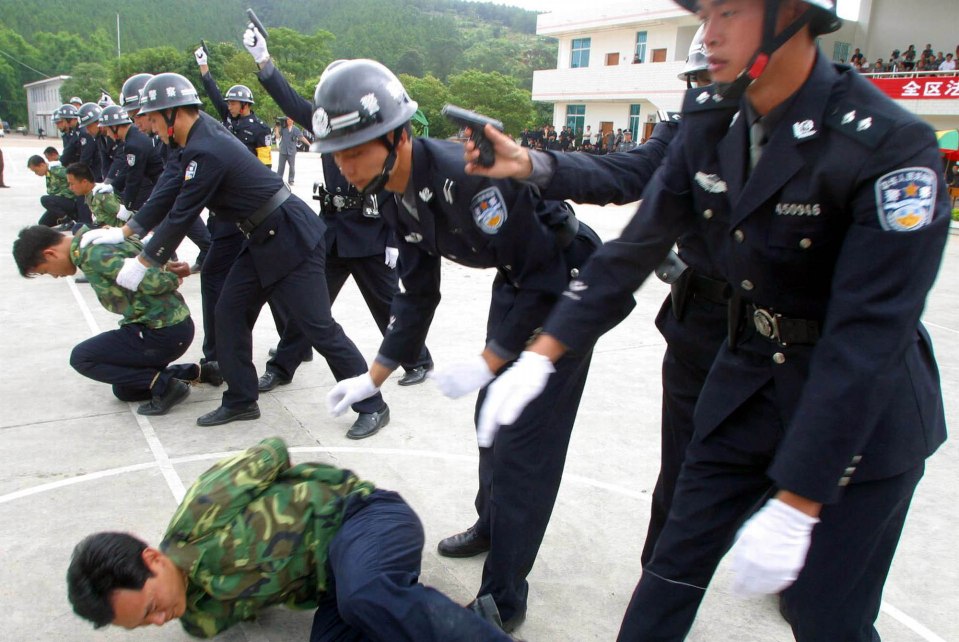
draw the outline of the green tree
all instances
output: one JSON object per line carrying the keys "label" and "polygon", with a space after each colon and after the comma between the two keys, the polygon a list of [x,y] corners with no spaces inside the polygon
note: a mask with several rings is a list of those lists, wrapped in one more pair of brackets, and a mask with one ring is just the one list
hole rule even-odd
{"label": "green tree", "polygon": [[446,103],[450,102],[448,89],[440,80],[430,74],[423,78],[418,78],[400,73],[399,78],[413,100],[417,102],[430,124],[430,137],[444,138],[454,135],[458,128],[441,115],[441,109]]}
{"label": "green tree", "polygon": [[533,116],[533,106],[529,91],[517,87],[515,79],[496,72],[484,72],[472,70],[449,77],[449,95],[453,103],[502,121],[507,132],[516,136],[527,124]]}
{"label": "green tree", "polygon": [[109,77],[109,71],[104,65],[97,63],[79,63],[71,70],[70,78],[63,83],[60,90],[62,99],[67,100],[73,96],[79,96],[83,102],[97,102],[101,95],[101,91],[107,88]]}
{"label": "green tree", "polygon": [[27,119],[26,91],[22,88],[24,84],[43,79],[53,74],[40,62],[41,58],[37,49],[25,41],[20,35],[9,29],[0,26],[0,51],[5,52],[0,58],[0,115],[12,123],[25,123]]}

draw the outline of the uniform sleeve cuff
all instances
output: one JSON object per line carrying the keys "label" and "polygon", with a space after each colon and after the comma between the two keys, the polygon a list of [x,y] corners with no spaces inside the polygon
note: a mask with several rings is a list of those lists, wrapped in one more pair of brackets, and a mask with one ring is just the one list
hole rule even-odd
{"label": "uniform sleeve cuff", "polygon": [[147,262],[150,267],[155,267],[157,268],[162,267],[162,264],[157,261],[145,253],[140,252],[142,253],[138,256],[146,262]]}
{"label": "uniform sleeve cuff", "polygon": [[545,189],[549,184],[555,171],[556,163],[555,159],[549,154],[535,150],[529,150],[529,155],[532,167],[532,171],[526,182],[534,184],[541,189]]}
{"label": "uniform sleeve cuff", "polygon": [[271,77],[274,73],[276,69],[274,63],[272,62],[272,58],[270,58],[259,71],[257,75],[260,80],[265,80]]}
{"label": "uniform sleeve cuff", "polygon": [[135,218],[131,218],[126,224],[135,234],[141,238],[146,234],[147,230],[144,226],[136,221]]}
{"label": "uniform sleeve cuff", "polygon": [[395,370],[400,366],[399,362],[389,358],[382,354],[378,354],[373,361],[391,370]]}
{"label": "uniform sleeve cuff", "polygon": [[501,359],[508,362],[515,360],[518,356],[518,354],[508,350],[494,340],[492,340],[487,343],[486,348],[496,356]]}

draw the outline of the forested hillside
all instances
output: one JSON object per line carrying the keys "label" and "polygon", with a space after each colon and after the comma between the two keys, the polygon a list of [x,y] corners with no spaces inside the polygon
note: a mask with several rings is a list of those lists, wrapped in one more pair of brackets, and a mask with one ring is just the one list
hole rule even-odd
{"label": "forested hillside", "polygon": [[[211,3],[182,0],[129,0],[113,3],[96,0],[51,0],[41,3],[1,1],[0,9],[0,117],[21,123],[27,114],[22,84],[58,74],[73,76],[63,91],[92,99],[101,87],[115,94],[125,78],[135,72],[177,71],[197,80],[191,53],[203,38],[214,49],[211,66],[221,86],[240,82],[258,90],[251,61],[239,41],[246,22],[245,8],[252,6],[271,33],[270,50],[281,69],[304,95],[309,96],[322,69],[333,59],[363,57],[379,60],[398,73],[424,81],[417,85],[449,91],[452,79],[473,71],[472,82],[525,93],[528,103],[533,71],[554,66],[556,42],[535,36],[535,14],[518,8],[456,0],[312,0],[217,0]],[[277,111],[266,96],[259,111]],[[503,120],[526,122],[524,114],[513,114]],[[119,12],[120,57],[117,53],[117,16]],[[506,96],[506,104],[520,104],[515,96]],[[424,96],[422,102],[435,102],[437,96]],[[462,100],[469,97],[454,95],[444,96]],[[475,77],[475,71],[493,75]]]}

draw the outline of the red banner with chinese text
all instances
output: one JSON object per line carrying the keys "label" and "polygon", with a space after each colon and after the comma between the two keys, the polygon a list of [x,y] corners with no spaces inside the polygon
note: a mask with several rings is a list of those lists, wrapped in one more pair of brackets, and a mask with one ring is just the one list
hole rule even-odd
{"label": "red banner with chinese text", "polygon": [[883,92],[892,99],[952,99],[959,98],[959,77],[954,76],[944,77],[933,77],[905,78],[869,78]]}

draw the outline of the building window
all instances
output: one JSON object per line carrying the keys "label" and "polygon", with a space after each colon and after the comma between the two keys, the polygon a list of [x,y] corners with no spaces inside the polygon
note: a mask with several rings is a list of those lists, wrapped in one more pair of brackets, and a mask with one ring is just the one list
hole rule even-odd
{"label": "building window", "polygon": [[575,132],[575,136],[578,140],[584,130],[585,112],[585,104],[568,104],[566,111],[566,126],[570,127]]}
{"label": "building window", "polygon": [[571,60],[570,67],[574,68],[589,67],[589,54],[591,38],[572,39]]}
{"label": "building window", "polygon": [[632,133],[632,140],[638,144],[641,140],[639,135],[640,129],[640,118],[641,106],[638,104],[631,104],[630,108],[628,124],[628,128]]}
{"label": "building window", "polygon": [[836,41],[834,44],[834,49],[832,59],[835,62],[840,62],[845,63],[849,62],[850,54],[850,43]]}
{"label": "building window", "polygon": [[633,63],[640,63],[645,62],[646,58],[647,38],[647,31],[641,31],[636,33],[636,42]]}

